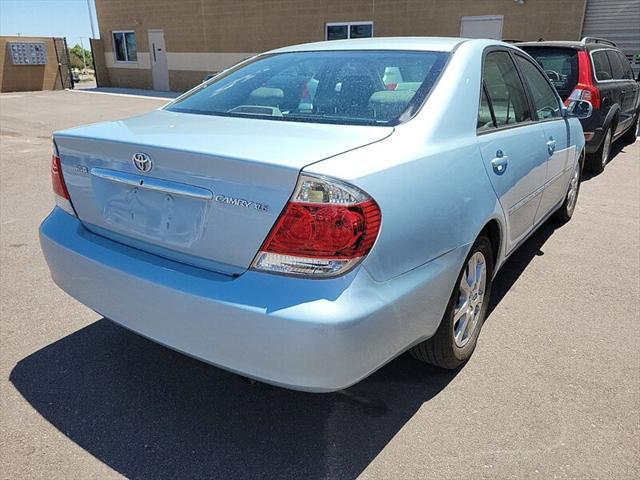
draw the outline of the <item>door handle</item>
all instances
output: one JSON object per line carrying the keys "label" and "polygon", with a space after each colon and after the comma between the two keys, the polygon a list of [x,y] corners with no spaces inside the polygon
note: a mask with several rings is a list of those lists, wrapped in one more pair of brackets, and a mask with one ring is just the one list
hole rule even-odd
{"label": "door handle", "polygon": [[155,64],[157,61],[156,54],[156,50],[155,43],[152,43],[152,47],[154,62]]}
{"label": "door handle", "polygon": [[504,155],[501,149],[496,152],[496,157],[491,162],[492,167],[494,171],[497,175],[502,175],[506,171],[508,163],[508,156]]}
{"label": "door handle", "polygon": [[556,141],[551,138],[550,139],[547,143],[547,147],[549,155],[553,155],[555,151],[556,147]]}

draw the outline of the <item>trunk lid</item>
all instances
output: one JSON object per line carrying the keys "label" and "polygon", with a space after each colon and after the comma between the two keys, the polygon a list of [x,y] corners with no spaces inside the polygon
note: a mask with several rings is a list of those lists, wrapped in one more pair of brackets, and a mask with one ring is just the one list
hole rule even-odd
{"label": "trunk lid", "polygon": [[[241,273],[247,269],[293,191],[300,171],[305,166],[346,151],[381,140],[394,132],[392,127],[330,125],[196,115],[158,110],[145,115],[124,120],[86,126],[55,133],[54,138],[60,156],[65,182],[78,217],[89,230],[127,245],[174,260],[232,275]],[[132,157],[138,153],[138,163],[142,170],[136,167]],[[146,172],[146,160],[150,160],[151,168]]]}

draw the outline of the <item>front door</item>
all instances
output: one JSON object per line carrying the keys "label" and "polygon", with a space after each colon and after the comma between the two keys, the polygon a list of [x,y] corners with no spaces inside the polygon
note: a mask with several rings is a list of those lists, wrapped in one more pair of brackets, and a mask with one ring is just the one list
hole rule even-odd
{"label": "front door", "polygon": [[511,56],[505,50],[490,51],[485,58],[483,68],[483,87],[478,124],[478,142],[489,178],[507,219],[507,248],[510,252],[533,228],[535,216],[540,204],[545,181],[548,156],[544,131],[538,123],[534,121],[525,91]]}
{"label": "front door", "polygon": [[169,82],[168,65],[164,38],[164,34],[162,30],[149,30],[148,33],[150,56],[151,56],[151,65],[154,90],[166,91],[170,90]]}

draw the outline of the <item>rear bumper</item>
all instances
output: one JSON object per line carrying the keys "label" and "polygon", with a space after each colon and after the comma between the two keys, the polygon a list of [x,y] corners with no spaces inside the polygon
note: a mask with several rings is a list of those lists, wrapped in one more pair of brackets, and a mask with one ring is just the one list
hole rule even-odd
{"label": "rear bumper", "polygon": [[162,344],[217,366],[266,382],[290,388],[318,392],[339,390],[357,382],[412,345],[432,335],[438,326],[468,247],[463,246],[393,280],[382,283],[373,281],[364,268],[358,268],[343,277],[327,280],[304,280],[249,271],[235,278],[179,264],[120,244],[88,232],[76,218],[56,208],[40,227],[41,246],[55,283],[73,297],[99,313],[131,330]]}

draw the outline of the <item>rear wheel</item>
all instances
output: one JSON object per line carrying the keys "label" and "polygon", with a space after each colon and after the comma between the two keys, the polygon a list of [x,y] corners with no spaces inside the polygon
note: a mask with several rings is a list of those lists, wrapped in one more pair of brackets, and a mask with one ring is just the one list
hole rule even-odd
{"label": "rear wheel", "polygon": [[411,349],[410,354],[417,359],[447,369],[454,369],[465,363],[471,356],[475,348],[478,336],[486,315],[490,296],[494,262],[490,240],[486,235],[482,234],[473,245],[461,272],[440,325],[434,336]]}
{"label": "rear wheel", "polygon": [[575,209],[580,188],[581,174],[581,163],[577,162],[576,166],[569,184],[568,190],[563,205],[554,213],[554,218],[561,223],[566,223],[571,219]]}
{"label": "rear wheel", "polygon": [[601,173],[604,169],[609,160],[613,134],[613,128],[610,126],[606,131],[603,141],[599,149],[588,157],[587,165],[590,171],[597,173]]}

